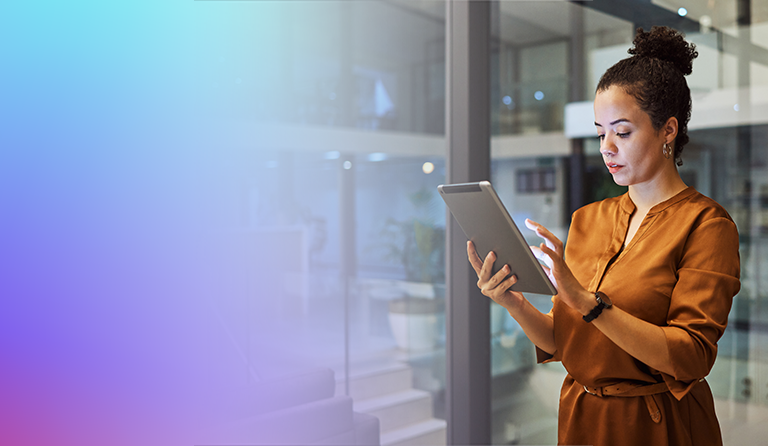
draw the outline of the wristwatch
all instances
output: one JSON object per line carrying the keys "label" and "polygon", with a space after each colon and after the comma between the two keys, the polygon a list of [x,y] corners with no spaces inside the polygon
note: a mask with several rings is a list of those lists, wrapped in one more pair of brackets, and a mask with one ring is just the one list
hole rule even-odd
{"label": "wristwatch", "polygon": [[602,313],[603,309],[608,309],[612,307],[612,302],[608,296],[598,290],[595,294],[597,304],[588,314],[583,316],[583,320],[589,323],[596,318]]}

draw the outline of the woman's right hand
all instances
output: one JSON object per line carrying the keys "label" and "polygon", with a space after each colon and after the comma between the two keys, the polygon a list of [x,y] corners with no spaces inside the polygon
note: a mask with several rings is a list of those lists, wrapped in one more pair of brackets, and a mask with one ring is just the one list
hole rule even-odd
{"label": "woman's right hand", "polygon": [[525,299],[522,293],[509,290],[517,281],[517,277],[514,275],[507,277],[510,273],[510,267],[506,264],[495,274],[491,275],[493,267],[496,257],[494,252],[490,252],[486,257],[484,261],[480,259],[472,241],[467,241],[467,251],[469,260],[478,277],[477,287],[481,289],[482,294],[490,298],[505,308],[509,311],[513,311],[523,303]]}
{"label": "woman's right hand", "polygon": [[554,326],[552,314],[543,314],[530,304],[522,293],[509,290],[509,288],[517,282],[517,277],[513,275],[509,277],[510,271],[509,265],[505,265],[497,273],[492,275],[492,268],[496,258],[495,253],[490,252],[483,262],[479,257],[473,244],[470,240],[467,245],[468,258],[478,277],[477,284],[483,294],[492,299],[506,309],[515,319],[532,342],[544,351],[552,355],[557,349],[554,338]]}

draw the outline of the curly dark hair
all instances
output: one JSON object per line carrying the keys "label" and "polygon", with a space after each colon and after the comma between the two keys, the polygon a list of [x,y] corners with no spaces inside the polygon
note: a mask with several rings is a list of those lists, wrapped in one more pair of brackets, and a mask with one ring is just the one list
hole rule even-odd
{"label": "curly dark hair", "polygon": [[597,92],[603,91],[614,85],[621,87],[627,93],[635,98],[641,109],[649,115],[654,129],[659,130],[671,116],[678,119],[678,132],[674,145],[674,156],[678,165],[682,165],[681,155],[683,147],[688,143],[687,126],[691,116],[691,94],[684,76],[691,74],[693,61],[698,55],[695,45],[686,41],[683,34],[671,28],[653,26],[649,32],[644,32],[642,28],[638,28],[633,42],[634,46],[627,51],[633,56],[618,62],[605,72],[598,83]]}

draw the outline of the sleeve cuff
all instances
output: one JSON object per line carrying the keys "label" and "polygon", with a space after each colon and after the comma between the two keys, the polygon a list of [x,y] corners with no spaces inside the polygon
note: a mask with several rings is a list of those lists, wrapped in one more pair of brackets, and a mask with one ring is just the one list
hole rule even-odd
{"label": "sleeve cuff", "polygon": [[[673,367],[674,375],[661,374],[671,393],[676,399],[681,400],[701,378],[705,377],[711,369],[714,359],[707,356],[710,350],[703,348],[696,348],[696,343],[687,332],[676,327],[661,327],[664,331]],[[713,346],[714,353],[716,357],[716,346]],[[698,363],[698,367],[693,365]]]}

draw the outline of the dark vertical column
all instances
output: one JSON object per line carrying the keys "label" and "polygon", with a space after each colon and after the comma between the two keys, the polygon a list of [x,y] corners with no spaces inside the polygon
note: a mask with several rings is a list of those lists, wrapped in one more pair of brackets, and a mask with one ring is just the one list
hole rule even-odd
{"label": "dark vertical column", "polygon": [[509,46],[510,55],[509,55],[512,65],[512,81],[511,83],[514,87],[512,94],[512,98],[514,106],[513,122],[510,133],[517,134],[522,131],[522,104],[521,75],[521,52],[520,48],[513,46]]}
{"label": "dark vertical column", "polygon": [[[489,302],[476,287],[477,278],[466,258],[466,238],[450,214],[447,223],[447,307],[446,312],[447,334],[447,399],[448,445],[486,445],[491,443],[490,352]],[[446,137],[448,145],[447,168],[447,182],[454,183],[487,180],[490,175],[490,2],[456,0],[447,2],[446,37]]]}
{"label": "dark vertical column", "polygon": [[[749,264],[752,253],[752,198],[759,193],[751,179],[752,130],[748,122],[741,122],[736,129],[736,148],[733,165],[739,177],[738,204],[743,210],[743,217],[739,222],[740,238],[747,243],[740,243],[740,252],[743,266]],[[737,10],[738,40],[737,53],[738,113],[744,117],[740,120],[749,118],[751,111],[750,89],[751,85],[750,67],[751,31],[751,0],[737,0],[736,5]],[[734,355],[746,365],[750,360],[759,362],[760,358],[749,358],[753,350],[750,346],[752,314],[753,310],[752,301],[760,296],[740,296],[734,299],[732,310],[736,317],[738,330],[734,333],[736,347]],[[750,398],[755,391],[762,393],[763,389],[755,388],[758,381],[755,376],[750,374],[746,367],[741,367],[735,374],[737,378],[736,387],[744,397]],[[737,419],[746,419],[747,413],[745,408],[738,406],[734,414]]]}
{"label": "dark vertical column", "polygon": [[[570,71],[569,88],[569,102],[576,102],[585,100],[585,71],[584,26],[584,11],[581,5],[570,5],[570,29],[569,62]],[[570,139],[571,153],[569,158],[567,208],[568,212],[565,216],[567,226],[570,221],[570,215],[577,209],[586,203],[586,189],[585,184],[586,180],[585,169],[584,139]]]}
{"label": "dark vertical column", "polygon": [[569,7],[570,46],[569,57],[570,77],[569,82],[569,101],[573,102],[585,100],[585,80],[586,74],[585,45],[584,10],[583,6],[576,4],[571,4]]}
{"label": "dark vertical column", "polygon": [[500,1],[492,1],[490,4],[490,9],[489,13],[491,18],[490,22],[489,43],[489,95],[490,117],[490,134],[501,134],[502,130],[500,112],[500,106],[502,103],[501,87],[503,83],[501,76],[502,71],[503,49],[500,30],[501,24]]}
{"label": "dark vertical column", "polygon": [[[751,236],[752,230],[751,224],[752,220],[751,215],[752,210],[751,201],[753,195],[760,192],[754,190],[751,178],[752,129],[748,122],[751,114],[751,80],[750,65],[751,59],[750,50],[752,46],[751,41],[751,5],[750,0],[737,0],[736,5],[737,9],[738,41],[736,52],[737,60],[737,82],[738,88],[737,103],[740,120],[736,130],[737,134],[734,165],[741,184],[739,194],[742,199],[740,204],[743,208],[745,217],[738,223],[742,236]],[[743,255],[748,258],[750,254],[750,243],[746,243],[741,251]]]}

